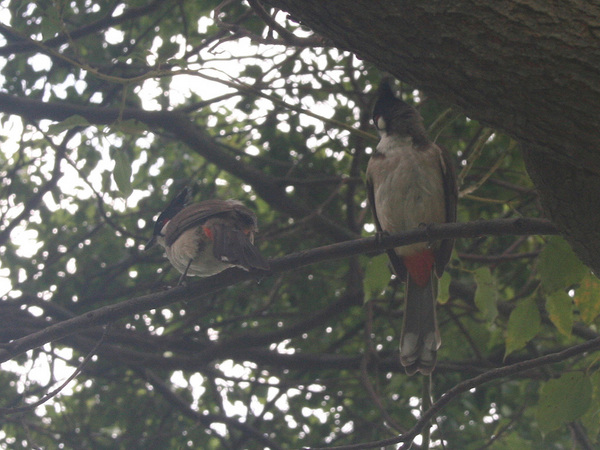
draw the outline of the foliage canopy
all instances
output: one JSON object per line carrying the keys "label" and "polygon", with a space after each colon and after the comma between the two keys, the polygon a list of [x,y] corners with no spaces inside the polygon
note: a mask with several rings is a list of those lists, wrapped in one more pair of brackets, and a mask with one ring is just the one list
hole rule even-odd
{"label": "foliage canopy", "polygon": [[[1,59],[0,123],[2,127],[0,221],[2,349],[0,443],[7,448],[182,448],[284,448],[339,446],[391,439],[408,432],[431,405],[422,399],[423,378],[405,376],[396,353],[402,314],[402,284],[390,277],[385,257],[369,253],[304,265],[282,256],[372,235],[362,176],[377,137],[369,120],[374,88],[383,75],[374,66],[328,44],[282,12],[265,10],[257,0],[238,1],[56,1],[27,2],[6,0],[0,9]],[[455,254],[441,283],[439,313],[443,343],[432,382],[433,402],[450,392],[449,400],[432,408],[431,446],[514,448],[532,445],[563,449],[574,440],[583,446],[596,442],[600,426],[600,378],[593,346],[600,309],[597,280],[580,264],[560,238],[540,236],[534,227],[530,232],[489,236],[484,233],[457,240]],[[238,198],[257,212],[261,229],[256,245],[273,260],[273,272],[259,280],[236,270],[172,289],[179,276],[159,251],[142,251],[159,210],[184,186],[193,186],[195,199]],[[433,138],[451,150],[460,174],[459,222],[543,216],[514,142],[403,84],[403,97],[418,107]],[[43,399],[78,368],[77,377],[51,399]],[[430,428],[421,422],[415,434]]]}

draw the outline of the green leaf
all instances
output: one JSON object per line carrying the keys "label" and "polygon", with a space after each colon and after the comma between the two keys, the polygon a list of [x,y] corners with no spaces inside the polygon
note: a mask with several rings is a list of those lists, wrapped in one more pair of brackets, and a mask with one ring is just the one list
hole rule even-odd
{"label": "green leaf", "polygon": [[57,135],[65,131],[76,127],[83,126],[89,126],[90,124],[87,119],[82,116],[78,115],[73,115],[58,123],[50,125],[48,128],[48,134],[53,135]]}
{"label": "green leaf", "polygon": [[592,395],[592,385],[589,376],[581,372],[576,372],[572,373],[567,373],[556,379],[550,380],[541,387],[539,401],[536,413],[536,417],[540,430],[545,434],[551,431],[559,428],[564,424],[577,419],[583,415],[590,407]]}
{"label": "green leaf", "polygon": [[102,192],[106,192],[110,191],[111,183],[111,173],[107,171],[103,171],[105,172],[102,172]]}
{"label": "green leaf", "polygon": [[442,304],[447,303],[450,295],[449,290],[452,277],[448,272],[444,272],[444,273],[439,282],[438,289],[438,302]]}
{"label": "green leaf", "polygon": [[526,343],[530,341],[540,331],[540,315],[537,306],[531,297],[520,302],[511,313],[507,327],[505,359],[511,353],[524,347]]}
{"label": "green leaf", "polygon": [[564,290],[559,290],[547,296],[546,303],[546,307],[550,319],[560,332],[566,336],[570,336],[573,324],[573,310],[572,306],[573,300]]}
{"label": "green leaf", "polygon": [[109,128],[112,131],[122,132],[122,133],[135,135],[136,134],[142,134],[147,133],[148,127],[141,122],[134,119],[129,119],[125,120],[121,120],[110,125]]}
{"label": "green leaf", "polygon": [[591,405],[581,419],[582,423],[585,427],[592,442],[596,443],[598,440],[598,435],[600,432],[600,372],[596,372],[591,377],[591,381],[593,389]]}
{"label": "green leaf", "polygon": [[388,257],[385,253],[369,259],[365,272],[364,281],[365,301],[368,301],[379,296],[389,283],[391,277],[391,273],[388,266]]}
{"label": "green leaf", "polygon": [[481,267],[475,271],[474,275],[477,285],[477,289],[475,295],[475,304],[488,322],[493,322],[498,313],[497,306],[497,300],[498,292],[495,278],[488,267]]}
{"label": "green leaf", "polygon": [[62,30],[61,23],[61,19],[58,12],[58,8],[46,8],[46,17],[42,20],[41,27],[42,36],[44,40],[50,39],[56,36]]}
{"label": "green leaf", "polygon": [[565,289],[576,283],[580,282],[588,270],[581,262],[574,253],[567,242],[559,237],[555,236],[550,238],[540,255],[539,260],[538,269],[541,279],[541,283],[546,292],[551,293],[559,289]]}
{"label": "green leaf", "polygon": [[581,280],[579,288],[576,289],[574,301],[579,310],[581,319],[588,325],[600,314],[600,280],[588,272],[585,277]]}
{"label": "green leaf", "polygon": [[176,54],[179,50],[180,46],[178,43],[174,42],[166,41],[158,48],[158,57],[159,61],[165,61]]}
{"label": "green leaf", "polygon": [[243,73],[243,75],[253,78],[259,78],[263,76],[263,71],[261,67],[257,65],[247,65]]}
{"label": "green leaf", "polygon": [[293,70],[297,60],[290,58],[289,58],[285,60],[285,61],[281,66],[279,70],[283,77],[284,76],[290,76],[293,72]]}
{"label": "green leaf", "polygon": [[133,190],[131,183],[131,179],[132,171],[130,158],[126,151],[122,150],[114,152],[115,167],[113,172],[113,176],[118,188],[125,198],[129,197]]}

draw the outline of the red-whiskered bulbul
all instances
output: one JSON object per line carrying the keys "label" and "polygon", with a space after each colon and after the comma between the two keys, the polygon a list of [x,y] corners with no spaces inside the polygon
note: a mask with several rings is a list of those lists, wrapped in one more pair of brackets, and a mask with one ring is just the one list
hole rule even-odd
{"label": "red-whiskered bulbul", "polygon": [[237,200],[209,200],[185,206],[190,191],[185,187],[159,216],[155,224],[153,236],[144,248],[148,249],[157,242],[165,248],[167,257],[171,263],[182,275],[182,280],[186,275],[206,277],[216,274],[230,267],[239,267],[246,270],[255,269],[269,270],[269,264],[254,245],[254,234],[257,230],[257,218],[253,212]]}
{"label": "red-whiskered bulbul", "polygon": [[[396,97],[387,82],[382,82],[373,112],[373,119],[381,138],[368,164],[367,173],[367,188],[369,201],[378,232],[393,234],[416,228],[422,224],[456,222],[457,189],[455,172],[447,151],[433,143],[427,138],[422,118],[416,109]],[[448,239],[431,243],[418,243],[387,250],[395,274],[402,280],[406,280],[404,317],[400,341],[400,360],[409,376],[417,372],[427,375],[431,373],[435,367],[437,351],[441,343],[436,317],[437,277],[441,277],[452,252],[453,240]]]}

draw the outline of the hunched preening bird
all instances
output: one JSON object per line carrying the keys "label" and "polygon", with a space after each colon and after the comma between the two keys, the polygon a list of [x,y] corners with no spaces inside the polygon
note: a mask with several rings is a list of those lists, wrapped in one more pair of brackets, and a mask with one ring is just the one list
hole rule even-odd
{"label": "hunched preening bird", "polygon": [[[416,228],[424,224],[455,222],[458,196],[455,171],[447,151],[432,142],[427,138],[422,118],[417,110],[395,96],[390,85],[384,81],[379,88],[378,97],[373,112],[373,119],[381,138],[368,164],[367,173],[367,192],[377,231],[393,234]],[[438,278],[442,275],[451,255],[454,242],[450,239],[429,243],[418,243],[387,250],[393,270],[400,280],[406,280],[404,317],[400,341],[400,361],[409,375],[419,372],[428,376],[435,367],[438,349],[441,344],[436,315]]]}
{"label": "hunched preening bird", "polygon": [[253,212],[237,200],[223,200],[213,199],[185,206],[190,193],[186,187],[171,202],[156,220],[153,236],[146,245],[146,250],[158,243],[165,248],[167,257],[171,263],[182,275],[180,282],[186,275],[193,276],[208,277],[231,267],[239,267],[246,270],[255,269],[269,270],[269,264],[254,245],[254,234],[257,230],[257,218]]}

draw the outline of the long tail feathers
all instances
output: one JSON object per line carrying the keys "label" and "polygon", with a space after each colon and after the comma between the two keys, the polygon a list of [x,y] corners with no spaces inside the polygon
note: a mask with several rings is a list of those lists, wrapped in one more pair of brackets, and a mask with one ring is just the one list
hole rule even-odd
{"label": "long tail feathers", "polygon": [[441,344],[441,339],[437,324],[436,311],[437,287],[437,278],[432,270],[429,281],[423,286],[419,286],[412,278],[410,273],[407,278],[404,317],[400,343],[400,360],[409,376],[419,372],[425,375],[429,375],[435,367],[437,356],[437,351]]}
{"label": "long tail feathers", "polygon": [[239,230],[217,225],[214,228],[213,253],[216,258],[220,260],[243,268],[247,270],[253,268],[267,270],[269,269],[269,265],[265,258],[262,256],[246,234]]}

